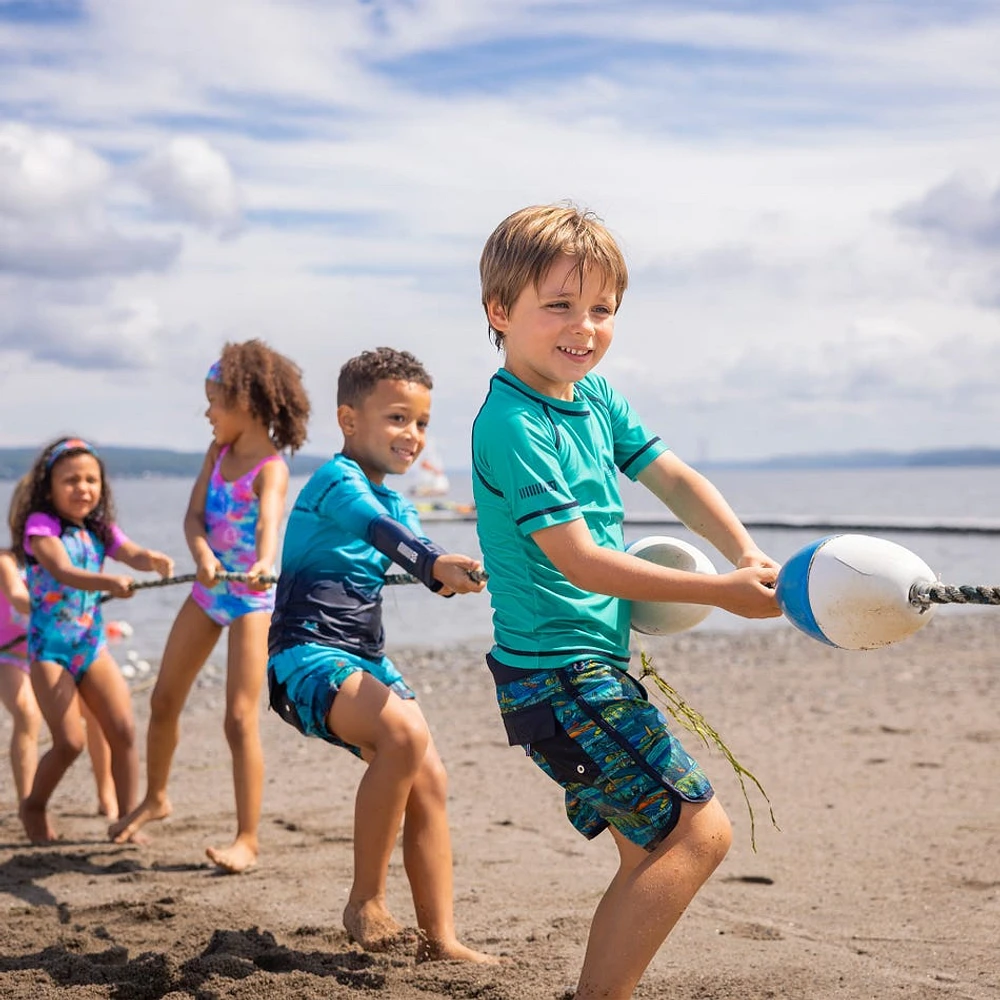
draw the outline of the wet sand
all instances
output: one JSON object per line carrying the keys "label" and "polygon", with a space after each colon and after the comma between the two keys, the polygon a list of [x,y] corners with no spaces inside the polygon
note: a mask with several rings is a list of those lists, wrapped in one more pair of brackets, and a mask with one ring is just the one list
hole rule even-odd
{"label": "wet sand", "polygon": [[[51,848],[28,845],[14,813],[6,754],[0,764],[0,995],[6,998],[95,997],[134,1000],[196,998],[358,998],[528,1000],[570,997],[583,954],[590,916],[614,869],[615,851],[608,835],[587,843],[564,821],[560,790],[505,742],[480,644],[428,653],[389,648],[417,691],[450,774],[450,811],[454,842],[457,924],[465,942],[508,959],[500,968],[414,962],[411,948],[369,955],[348,941],[340,922],[351,873],[352,800],[362,765],[347,754],[299,736],[269,712],[262,724],[268,770],[259,866],[242,876],[219,876],[203,857],[206,844],[226,844],[234,825],[228,754],[222,731],[223,693],[217,676],[198,683],[186,712],[172,786],[173,817],[147,828],[154,842],[144,848],[106,843],[86,762],[77,762],[53,800],[53,817],[65,840]],[[887,650],[851,654],[822,646],[783,626],[753,626],[743,634],[698,632],[644,643],[660,673],[711,722],[769,794],[781,831],[771,829],[765,801],[748,785],[756,816],[757,853],[751,850],[748,814],[735,776],[723,756],[683,737],[708,770],[735,825],[734,849],[653,962],[635,996],[676,1000],[784,998],[973,998],[1000,998],[1000,617],[995,608],[967,614],[945,610],[923,632]],[[390,905],[402,921],[414,920],[398,850],[390,874]],[[136,714],[144,735],[149,690],[135,694]],[[9,719],[0,722],[0,745],[7,746]]]}

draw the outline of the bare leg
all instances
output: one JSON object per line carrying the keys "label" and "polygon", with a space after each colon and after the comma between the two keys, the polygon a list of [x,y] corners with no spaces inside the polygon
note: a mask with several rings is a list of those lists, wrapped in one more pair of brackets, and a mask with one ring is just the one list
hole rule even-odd
{"label": "bare leg", "polygon": [[12,721],[12,731],[10,745],[10,757],[13,780],[19,805],[29,793],[38,763],[38,740],[42,717],[32,687],[29,674],[13,664],[0,664],[0,700],[10,714]]}
{"label": "bare leg", "polygon": [[85,702],[81,698],[81,711],[85,722],[87,746],[94,776],[98,799],[98,813],[113,821],[118,817],[117,797],[111,767],[111,754],[110,747],[98,722]]}
{"label": "bare leg", "polygon": [[237,819],[237,832],[233,843],[226,849],[206,848],[207,856],[224,871],[237,874],[256,864],[259,848],[258,834],[264,781],[264,761],[259,729],[259,707],[261,691],[266,673],[267,653],[267,633],[270,622],[270,614],[255,612],[236,619],[230,626],[227,672],[227,702],[225,730],[232,757]]}
{"label": "bare leg", "polygon": [[[460,942],[455,931],[453,905],[453,869],[451,843],[446,809],[447,777],[443,765],[431,738],[407,800],[403,833],[404,866],[410,883],[421,940],[416,961],[451,960],[496,963],[496,958],[469,948]],[[404,710],[422,715],[415,701],[403,702]]]}
{"label": "bare leg", "polygon": [[118,815],[126,815],[136,806],[139,784],[139,759],[131,697],[127,684],[111,654],[105,649],[93,661],[81,679],[78,688],[80,696],[96,720],[106,739],[110,750],[111,768],[116,794]]}
{"label": "bare leg", "polygon": [[327,726],[346,742],[361,748],[368,766],[360,781],[356,797],[354,820],[354,878],[344,916],[344,924],[351,938],[370,951],[384,947],[398,935],[402,928],[387,909],[385,897],[388,866],[413,784],[429,743],[429,735],[422,715],[406,710],[404,701],[371,675],[358,672],[348,677],[339,690],[327,718]]}
{"label": "bare leg", "polygon": [[50,843],[58,838],[48,816],[47,807],[52,794],[65,773],[83,750],[85,743],[84,725],[80,713],[76,684],[72,676],[57,663],[44,661],[31,664],[31,682],[39,707],[52,736],[53,744],[39,761],[29,794],[21,801],[20,815],[26,834],[32,843]]}
{"label": "bare leg", "polygon": [[146,793],[140,805],[110,827],[110,835],[115,842],[127,842],[148,822],[165,818],[172,811],[166,792],[170,770],[180,733],[180,715],[193,682],[217,642],[221,629],[188,597],[178,613],[168,637],[156,683],[151,696],[151,710],[147,736],[146,770],[148,775]]}
{"label": "bare leg", "polygon": [[597,908],[592,922],[586,955],[574,1000],[628,1000],[646,968],[695,895],[727,853],[731,840],[730,823],[717,799],[698,805],[684,803],[678,824],[664,843],[650,854],[611,829],[620,854],[620,867]]}

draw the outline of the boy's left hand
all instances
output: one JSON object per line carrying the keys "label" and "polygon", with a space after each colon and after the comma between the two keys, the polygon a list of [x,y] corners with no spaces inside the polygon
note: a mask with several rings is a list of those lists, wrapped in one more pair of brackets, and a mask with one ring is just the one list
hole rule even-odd
{"label": "boy's left hand", "polygon": [[433,577],[442,583],[442,588],[438,593],[442,596],[449,596],[455,593],[479,593],[485,588],[484,580],[473,580],[470,573],[483,571],[480,562],[468,556],[452,553],[439,555],[433,564]]}
{"label": "boy's left hand", "polygon": [[163,553],[153,550],[148,550],[148,554],[150,570],[159,574],[163,579],[172,576],[174,571],[174,562],[172,558]]}

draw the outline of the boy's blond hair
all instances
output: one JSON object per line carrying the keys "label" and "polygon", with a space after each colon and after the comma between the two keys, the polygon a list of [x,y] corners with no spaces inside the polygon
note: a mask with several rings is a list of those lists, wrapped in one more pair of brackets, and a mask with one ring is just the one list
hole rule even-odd
{"label": "boy's blond hair", "polygon": [[[627,265],[614,238],[597,215],[568,204],[526,207],[507,217],[494,231],[485,244],[480,261],[481,290],[484,309],[494,301],[509,313],[518,297],[529,283],[538,287],[553,261],[561,255],[573,258],[582,284],[586,269],[597,268],[616,295],[616,310],[628,285]],[[498,349],[502,347],[504,335],[489,325],[490,336]]]}

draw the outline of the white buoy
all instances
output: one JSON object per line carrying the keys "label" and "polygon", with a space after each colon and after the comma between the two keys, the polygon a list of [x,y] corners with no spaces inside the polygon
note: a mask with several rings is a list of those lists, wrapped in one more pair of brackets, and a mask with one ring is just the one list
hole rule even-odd
{"label": "white buoy", "polygon": [[914,584],[933,584],[936,576],[923,560],[904,547],[884,539],[860,534],[841,534],[820,539],[802,548],[782,566],[777,582],[776,596],[784,614],[797,628],[819,641],[847,650],[866,650],[885,646],[908,637],[924,626],[932,618],[933,606],[922,610],[910,602],[910,591]]}
{"label": "white buoy", "polygon": [[[644,634],[665,635],[681,632],[692,628],[704,620],[712,610],[712,605],[660,602],[632,602],[631,625],[633,630]],[[717,572],[710,559],[696,547],[682,540],[669,536],[649,536],[630,543],[625,552],[667,568],[689,572],[712,574]]]}

